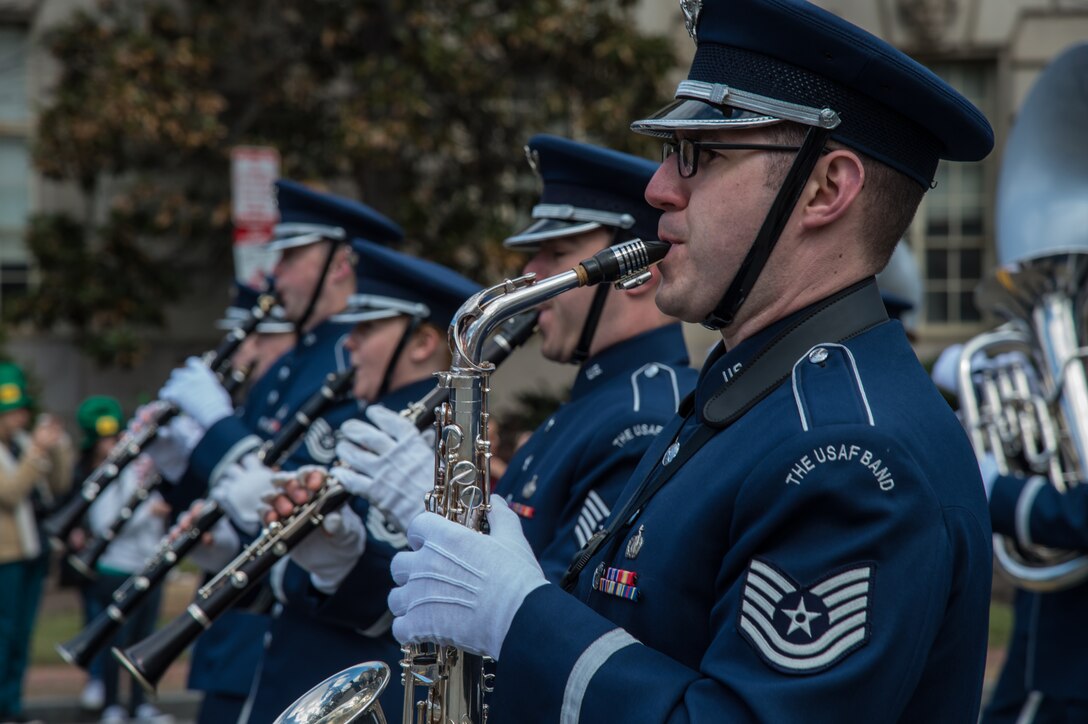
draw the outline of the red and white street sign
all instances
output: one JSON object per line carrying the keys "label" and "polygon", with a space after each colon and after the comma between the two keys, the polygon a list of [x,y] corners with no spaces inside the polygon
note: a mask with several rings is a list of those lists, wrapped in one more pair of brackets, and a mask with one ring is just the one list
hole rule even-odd
{"label": "red and white street sign", "polygon": [[232,211],[235,275],[241,281],[259,285],[271,270],[276,260],[270,258],[263,246],[272,236],[274,225],[280,220],[273,185],[280,175],[280,155],[274,147],[240,146],[231,149],[231,175]]}

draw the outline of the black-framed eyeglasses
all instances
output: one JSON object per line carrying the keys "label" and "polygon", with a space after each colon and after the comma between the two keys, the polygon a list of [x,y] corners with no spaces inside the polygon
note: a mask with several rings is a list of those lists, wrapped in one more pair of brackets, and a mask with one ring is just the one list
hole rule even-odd
{"label": "black-framed eyeglasses", "polygon": [[751,143],[702,142],[690,140],[686,139],[664,141],[662,149],[662,163],[666,162],[671,156],[676,156],[678,170],[681,178],[691,178],[697,173],[699,157],[702,150],[749,150],[772,151],[798,151],[801,147],[788,145]]}

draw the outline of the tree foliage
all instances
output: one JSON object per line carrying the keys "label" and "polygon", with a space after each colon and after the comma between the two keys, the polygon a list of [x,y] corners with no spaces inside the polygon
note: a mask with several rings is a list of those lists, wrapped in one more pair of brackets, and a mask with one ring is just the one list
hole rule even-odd
{"label": "tree foliage", "polygon": [[627,130],[631,118],[657,107],[667,92],[660,81],[675,62],[668,40],[636,30],[631,0],[231,0],[100,0],[94,12],[79,12],[45,40],[61,68],[59,80],[39,118],[34,163],[49,178],[75,183],[86,202],[82,217],[50,214],[34,220],[28,242],[39,263],[42,281],[15,315],[43,327],[68,324],[100,362],[133,363],[139,350],[134,329],[163,323],[162,307],[186,292],[185,278],[227,266],[229,244],[229,150],[238,144],[272,145],[280,150],[285,177],[351,188],[363,201],[395,218],[409,231],[409,248],[489,282],[520,263],[502,250],[500,241],[522,219],[538,188],[519,149],[534,132],[552,132],[646,154],[651,146]]}

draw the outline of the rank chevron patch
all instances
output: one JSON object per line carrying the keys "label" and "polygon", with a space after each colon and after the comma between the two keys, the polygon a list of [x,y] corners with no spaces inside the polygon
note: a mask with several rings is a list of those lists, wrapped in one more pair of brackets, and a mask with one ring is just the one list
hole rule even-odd
{"label": "rank chevron patch", "polygon": [[782,571],[766,561],[754,559],[750,563],[743,589],[743,599],[738,621],[740,631],[768,665],[784,673],[797,674],[815,673],[827,669],[867,642],[870,636],[870,605],[874,566],[867,563],[833,573],[804,588]]}

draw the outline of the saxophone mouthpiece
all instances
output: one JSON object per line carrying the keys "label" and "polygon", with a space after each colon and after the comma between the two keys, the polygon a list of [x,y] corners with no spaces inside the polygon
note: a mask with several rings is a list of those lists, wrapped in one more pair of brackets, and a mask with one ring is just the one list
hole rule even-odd
{"label": "saxophone mouthpiece", "polygon": [[602,283],[616,282],[641,273],[663,260],[672,245],[662,241],[634,239],[605,249],[579,264],[575,270],[583,281],[583,286],[590,286]]}

